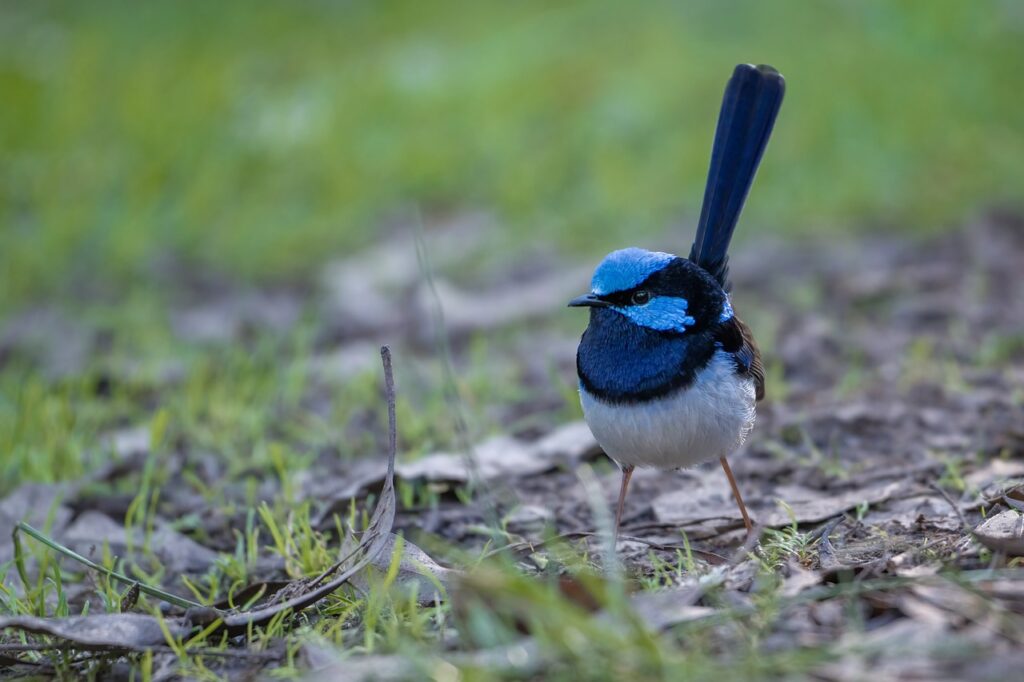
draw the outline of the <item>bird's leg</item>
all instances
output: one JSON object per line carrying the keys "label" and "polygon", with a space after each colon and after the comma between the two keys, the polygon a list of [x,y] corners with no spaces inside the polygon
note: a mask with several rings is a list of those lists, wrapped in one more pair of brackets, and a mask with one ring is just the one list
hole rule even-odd
{"label": "bird's leg", "polygon": [[752,531],[753,527],[746,508],[726,457],[720,457],[720,462],[729,482],[731,489],[740,511],[748,534]]}
{"label": "bird's leg", "polygon": [[615,522],[615,533],[614,537],[617,542],[626,495],[630,479],[635,467],[632,465],[622,465],[621,470],[622,474],[619,494]]}

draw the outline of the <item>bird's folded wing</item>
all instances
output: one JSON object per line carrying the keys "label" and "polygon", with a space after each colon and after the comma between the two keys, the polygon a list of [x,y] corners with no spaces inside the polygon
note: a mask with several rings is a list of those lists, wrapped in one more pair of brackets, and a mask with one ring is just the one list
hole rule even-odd
{"label": "bird's folded wing", "polygon": [[738,373],[751,376],[754,380],[757,400],[763,400],[765,393],[765,374],[760,353],[749,327],[734,315],[728,320],[720,325],[715,340],[725,352],[731,354],[736,363]]}

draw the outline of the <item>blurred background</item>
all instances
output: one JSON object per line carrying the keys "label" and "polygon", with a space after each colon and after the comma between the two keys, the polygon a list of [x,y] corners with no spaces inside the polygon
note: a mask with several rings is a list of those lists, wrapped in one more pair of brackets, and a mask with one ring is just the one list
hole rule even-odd
{"label": "blurred background", "polygon": [[[722,88],[736,62],[770,62],[788,78],[787,98],[738,233],[738,250],[767,238],[789,243],[897,233],[928,235],[950,229],[993,207],[1020,207],[1024,174],[1024,5],[1006,2],[652,2],[638,5],[599,0],[590,2],[175,2],[3,3],[0,7],[0,320],[0,446],[10,453],[4,482],[76,474],[104,442],[100,435],[168,409],[181,433],[211,449],[263,462],[269,416],[281,432],[289,414],[303,434],[296,457],[336,438],[335,424],[351,422],[352,404],[375,402],[374,376],[318,408],[310,378],[347,359],[331,354],[353,336],[372,344],[394,339],[371,325],[356,333],[327,300],[354,279],[344,265],[362,254],[411,253],[420,232],[488,233],[478,257],[446,267],[450,280],[515,282],[539,258],[547,274],[585,270],[611,248],[632,244],[686,252],[699,206]],[[458,348],[464,394],[482,406],[523,398],[523,375],[502,370],[492,339],[470,337]],[[406,407],[407,446],[424,450],[444,443],[434,412],[424,403]],[[557,324],[570,354],[583,320],[559,314]],[[223,334],[216,328],[240,308],[257,310]],[[422,255],[395,265],[417,279],[424,266]],[[353,292],[343,310],[380,304]],[[550,294],[560,307],[563,289],[586,286],[585,274]],[[571,379],[559,388],[571,415]],[[443,367],[421,381],[435,388]]]}
{"label": "blurred background", "polygon": [[[878,227],[904,230],[939,229],[989,203],[1018,200],[1024,171],[1024,114],[1021,107],[1024,10],[1017,2],[651,2],[638,9],[615,2],[420,2],[6,3],[0,9],[0,107],[3,310],[58,295],[100,292],[115,295],[145,282],[156,259],[172,256],[200,267],[245,278],[300,279],[328,258],[374,241],[389,217],[415,202],[426,212],[480,209],[494,213],[513,246],[548,240],[593,256],[697,214],[723,82],[737,61],[773,63],[788,79],[787,100],[739,236],[775,230],[798,234]],[[681,251],[690,235],[685,230],[676,241]]]}

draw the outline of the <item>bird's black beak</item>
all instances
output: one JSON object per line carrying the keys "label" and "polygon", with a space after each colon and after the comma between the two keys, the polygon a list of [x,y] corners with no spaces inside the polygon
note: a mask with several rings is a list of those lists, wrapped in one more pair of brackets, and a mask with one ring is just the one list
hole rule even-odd
{"label": "bird's black beak", "polygon": [[572,299],[568,304],[569,307],[610,307],[611,304],[592,293],[591,293]]}

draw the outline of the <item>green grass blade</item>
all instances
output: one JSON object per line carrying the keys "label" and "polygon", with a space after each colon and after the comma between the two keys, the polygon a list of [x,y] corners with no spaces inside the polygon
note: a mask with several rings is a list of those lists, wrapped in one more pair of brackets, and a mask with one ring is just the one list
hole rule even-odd
{"label": "green grass blade", "polygon": [[100,565],[55,541],[25,522],[21,521],[17,525],[15,531],[15,542],[18,543],[16,533],[21,531],[55,551],[109,577],[129,585],[138,584],[140,591],[146,594],[183,608],[206,608],[201,603],[194,602],[156,588],[140,583],[135,579]]}

